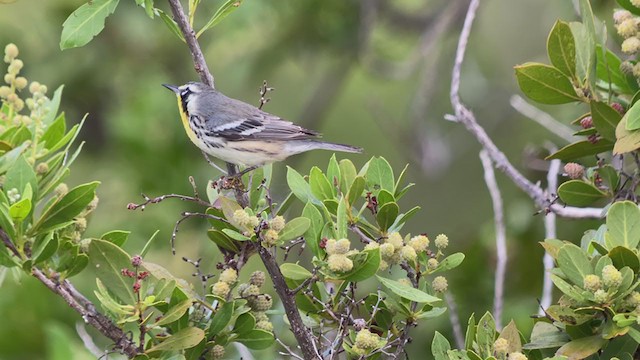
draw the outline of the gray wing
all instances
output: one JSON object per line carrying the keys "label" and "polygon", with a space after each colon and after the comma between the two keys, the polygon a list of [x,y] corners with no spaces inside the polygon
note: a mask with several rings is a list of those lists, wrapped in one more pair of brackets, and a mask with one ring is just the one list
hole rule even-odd
{"label": "gray wing", "polygon": [[313,131],[294,124],[279,117],[265,112],[247,103],[227,97],[218,92],[210,95],[213,97],[207,100],[219,105],[208,114],[207,131],[211,136],[221,136],[229,140],[299,140],[315,138],[321,135],[317,132]]}

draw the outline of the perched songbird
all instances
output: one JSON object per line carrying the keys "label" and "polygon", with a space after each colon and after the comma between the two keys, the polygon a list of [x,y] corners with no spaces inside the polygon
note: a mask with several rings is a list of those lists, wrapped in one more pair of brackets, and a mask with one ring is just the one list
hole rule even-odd
{"label": "perched songbird", "polygon": [[355,153],[359,153],[363,150],[357,147],[321,141],[319,133],[296,125],[277,116],[270,114],[244,102],[226,96],[208,85],[197,82],[190,82],[182,86],[162,85],[176,93],[183,125],[191,141],[205,153],[227,162],[247,167],[243,173],[266,164],[283,160],[289,156],[308,151],[318,149]]}

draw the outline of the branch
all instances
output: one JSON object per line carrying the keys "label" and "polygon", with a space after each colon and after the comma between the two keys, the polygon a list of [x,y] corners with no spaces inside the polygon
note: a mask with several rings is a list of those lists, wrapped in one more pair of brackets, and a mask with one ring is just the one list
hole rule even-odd
{"label": "branch", "polygon": [[258,252],[273,282],[276,291],[282,302],[293,333],[298,343],[300,349],[305,360],[318,359],[322,359],[318,354],[314,340],[314,336],[304,324],[294,299],[295,294],[289,289],[274,257],[269,250],[260,244],[255,244],[258,248]]}
{"label": "branch", "polygon": [[571,218],[602,218],[604,209],[596,208],[588,208],[566,207],[556,204],[550,204],[547,195],[539,186],[532,183],[517,170],[497,147],[477,121],[474,114],[462,103],[459,94],[462,65],[473,21],[479,4],[479,0],[472,0],[469,6],[463,27],[459,39],[452,75],[450,98],[455,114],[446,118],[463,124],[482,146],[497,168],[503,172],[541,208],[550,210],[560,216]]}
{"label": "branch", "polygon": [[[554,267],[554,261],[552,257],[549,253],[545,252],[543,259],[544,270],[542,295],[541,297],[539,315],[545,315],[544,311],[550,306],[552,301],[553,285],[551,278],[551,271]],[[561,166],[561,161],[557,159],[551,161],[547,176],[547,184],[549,193],[554,192],[557,187],[557,181]],[[545,216],[544,224],[545,230],[545,239],[551,239],[556,238],[556,214],[550,213]]]}
{"label": "branch", "polygon": [[497,330],[502,329],[502,316],[504,292],[504,285],[507,261],[506,230],[504,220],[503,202],[493,169],[493,165],[486,151],[482,149],[480,156],[484,171],[484,178],[492,200],[496,238],[496,269],[494,291],[494,309],[493,314],[495,321]]}
{"label": "branch", "polygon": [[444,297],[447,305],[449,316],[457,348],[460,349],[464,348],[465,344],[464,334],[463,333],[462,328],[457,310],[457,305],[453,296],[450,292],[445,292]]}

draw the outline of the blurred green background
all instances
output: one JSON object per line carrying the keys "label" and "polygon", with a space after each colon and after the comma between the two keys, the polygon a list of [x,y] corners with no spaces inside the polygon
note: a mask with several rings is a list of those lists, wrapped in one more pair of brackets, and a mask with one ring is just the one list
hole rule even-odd
{"label": "blurred green background", "polygon": [[[373,155],[384,155],[398,172],[409,163],[409,180],[417,184],[401,205],[424,208],[404,230],[411,233],[448,234],[452,251],[466,252],[465,263],[449,275],[449,285],[464,325],[471,312],[482,313],[492,308],[495,258],[492,211],[478,156],[479,146],[463,127],[443,119],[451,110],[449,100],[450,71],[468,0],[290,0],[268,1],[246,0],[237,11],[199,39],[219,91],[257,105],[259,87],[265,78],[275,89],[265,110],[324,133],[325,139],[365,147],[365,155],[349,156],[359,167]],[[62,22],[83,1],[73,0],[19,0],[9,5],[0,0],[0,47],[10,42],[18,44],[26,78],[47,84],[51,90],[65,84],[62,107],[71,121],[79,121],[85,113],[89,114],[81,136],[87,144],[67,183],[71,185],[100,179],[100,204],[88,227],[95,237],[113,228],[133,231],[126,248],[134,254],[156,230],[160,231],[146,260],[163,264],[177,275],[189,278],[194,269],[179,257],[204,258],[204,271],[211,270],[220,259],[205,233],[206,221],[192,220],[183,224],[177,240],[178,256],[171,256],[168,239],[181,211],[192,209],[186,204],[171,200],[138,213],[126,210],[126,203],[140,200],[141,191],[152,197],[166,193],[190,193],[189,175],[194,176],[202,191],[209,179],[218,177],[183,133],[173,95],[159,84],[180,84],[197,79],[188,51],[157,18],[154,22],[131,0],[122,0],[115,14],[108,18],[105,30],[86,47],[61,52],[58,46]],[[531,180],[544,180],[545,173],[533,159],[544,151],[542,145],[548,140],[564,145],[559,139],[509,107],[509,96],[519,93],[511,67],[526,61],[546,61],[545,46],[548,33],[556,19],[578,20],[571,1],[483,0],[467,52],[462,82],[463,98],[500,148]],[[42,359],[89,358],[76,334],[75,324],[81,319],[33,278],[8,276],[0,289],[0,359]],[[531,331],[529,316],[536,313],[541,290],[543,249],[536,242],[543,240],[542,215],[534,216],[536,210],[529,199],[499,173],[507,216],[509,257],[504,323],[513,317],[523,332]],[[449,319],[445,315],[414,329],[409,354],[426,354],[435,329],[451,336]],[[325,169],[330,153],[317,152],[290,158],[286,163],[303,173],[316,164]],[[577,241],[594,222],[559,221],[558,237]],[[585,110],[571,106],[545,108],[566,124]],[[593,1],[596,13],[609,24],[614,1]],[[285,163],[273,167],[279,175],[271,189],[281,200],[287,184],[283,181]],[[88,273],[73,280],[83,292],[91,295],[95,281]],[[203,1],[201,13],[212,13],[223,1]],[[244,275],[261,266],[255,260]],[[96,334],[100,347],[109,345]],[[166,9],[166,3],[156,0],[158,7]]]}

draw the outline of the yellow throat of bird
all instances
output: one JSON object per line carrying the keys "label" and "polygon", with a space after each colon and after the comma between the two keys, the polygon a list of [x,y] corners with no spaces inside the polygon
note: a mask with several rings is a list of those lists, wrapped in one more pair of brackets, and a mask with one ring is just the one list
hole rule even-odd
{"label": "yellow throat of bird", "polygon": [[189,138],[193,143],[197,145],[199,144],[199,140],[196,135],[191,128],[189,124],[189,120],[187,111],[183,108],[182,103],[182,101],[180,96],[178,93],[177,98],[177,99],[181,120],[185,130]]}

